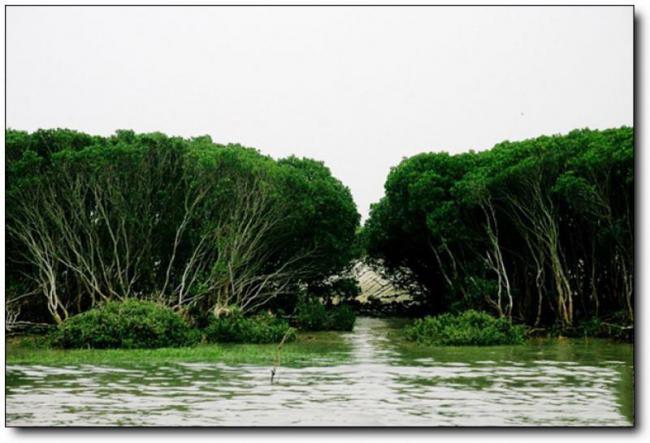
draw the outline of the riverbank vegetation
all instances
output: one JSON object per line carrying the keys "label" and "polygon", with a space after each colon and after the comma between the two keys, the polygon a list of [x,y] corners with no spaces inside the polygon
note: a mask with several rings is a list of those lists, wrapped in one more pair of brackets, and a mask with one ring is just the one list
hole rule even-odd
{"label": "riverbank vegetation", "polygon": [[254,316],[246,317],[240,312],[234,312],[229,315],[211,319],[205,331],[205,337],[207,342],[212,343],[271,343],[290,342],[296,339],[295,329],[289,326],[288,322],[269,313],[261,313]]}
{"label": "riverbank vegetation", "polygon": [[[278,356],[278,344],[201,343],[194,346],[147,349],[63,349],[53,346],[47,336],[40,335],[36,336],[22,335],[6,339],[7,364],[72,365],[86,364],[111,366],[118,365],[169,364],[184,362],[218,362],[224,364],[250,364],[270,366]],[[281,351],[281,365],[286,366],[325,366],[343,362],[349,357],[350,344],[335,332],[298,332],[294,341],[284,344]]]}
{"label": "riverbank vegetation", "polygon": [[407,337],[422,345],[519,343],[525,326],[530,334],[632,338],[634,327],[633,285],[634,249],[634,132],[628,127],[601,131],[577,130],[562,136],[546,136],[519,142],[504,142],[487,151],[458,154],[424,153],[403,160],[387,177],[384,197],[374,205],[362,230],[351,193],[321,162],[293,157],[276,160],[240,145],[219,145],[207,137],[184,138],[120,131],[106,138],[68,130],[6,131],[6,258],[6,325],[59,325],[50,344],[65,348],[201,348],[209,343],[271,343],[300,341],[300,331],[353,330],[356,312],[345,302],[359,295],[359,287],[350,270],[360,256],[415,298],[408,315],[422,318],[404,331]]}
{"label": "riverbank vegetation", "polygon": [[108,301],[87,311],[67,318],[50,334],[50,342],[53,346],[63,348],[127,349],[195,346],[198,342],[215,343],[250,343],[254,344],[277,343],[286,343],[296,340],[296,327],[303,331],[352,331],[356,317],[354,312],[347,304],[327,308],[318,300],[303,301],[299,303],[291,320],[295,327],[290,326],[289,320],[266,311],[246,316],[234,306],[218,316],[210,315],[203,326],[191,318],[187,319],[170,308],[154,302],[131,299],[122,301]]}
{"label": "riverbank vegetation", "polygon": [[[33,133],[6,130],[7,317],[10,325],[22,322],[64,324],[63,330],[81,330],[85,321],[98,313],[92,309],[114,301],[145,300],[170,308],[202,326],[235,310],[244,318],[269,309],[292,314],[299,294],[306,298],[327,292],[336,276],[344,273],[356,251],[355,235],[360,220],[349,190],[319,161],[293,157],[275,160],[243,145],[217,145],[208,137],[184,138],[120,131],[109,137],[93,136],[70,130],[40,130]],[[214,336],[225,338],[224,329],[213,325]],[[90,313],[76,321],[66,322],[81,313]],[[274,329],[277,323],[255,321]],[[126,338],[123,345],[143,344]],[[243,325],[240,317],[231,324]],[[109,337],[98,339],[103,345]]]}
{"label": "riverbank vegetation", "polygon": [[546,136],[519,142],[504,142],[487,151],[451,155],[443,152],[419,154],[404,160],[391,170],[385,184],[385,196],[373,207],[362,232],[368,256],[398,285],[412,290],[421,303],[421,314],[457,313],[470,309],[480,310],[538,329],[554,330],[564,334],[596,327],[600,334],[632,331],[633,326],[634,212],[634,135],[632,127],[604,130],[577,130],[562,136]]}
{"label": "riverbank vegetation", "polygon": [[62,348],[93,348],[98,349],[121,348],[151,348],[192,346],[200,340],[200,333],[191,327],[181,316],[169,308],[159,305],[155,303],[132,299],[121,302],[115,301],[106,302],[102,305],[66,319],[52,334],[52,344]]}
{"label": "riverbank vegetation", "polygon": [[350,306],[344,304],[336,306],[326,307],[317,300],[303,300],[297,307],[295,313],[295,320],[296,324],[301,330],[312,331],[332,330],[345,331],[352,331],[354,326],[356,316],[353,310]]}
{"label": "riverbank vegetation", "polygon": [[405,328],[405,334],[408,339],[419,343],[433,345],[445,345],[462,346],[466,345],[479,346],[505,345],[522,344],[525,340],[525,327],[518,325],[513,325],[511,321],[505,317],[496,318],[488,313],[468,310],[456,315],[449,313],[441,314],[437,316],[429,316],[418,320]]}

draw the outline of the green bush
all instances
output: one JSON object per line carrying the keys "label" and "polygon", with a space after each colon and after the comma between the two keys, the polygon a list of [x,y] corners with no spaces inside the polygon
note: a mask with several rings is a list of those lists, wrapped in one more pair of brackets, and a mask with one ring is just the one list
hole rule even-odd
{"label": "green bush", "polygon": [[603,321],[596,317],[592,317],[592,318],[581,321],[578,326],[577,331],[577,336],[581,336],[598,337],[602,335],[603,329]]}
{"label": "green bush", "polygon": [[287,335],[286,341],[292,341],[296,338],[294,329],[290,327],[287,321],[276,317],[270,314],[261,314],[251,317],[245,317],[239,311],[235,311],[228,315],[212,319],[209,324],[204,330],[207,342],[255,343],[278,343]]}
{"label": "green bush", "polygon": [[124,301],[110,301],[98,307],[77,315],[70,317],[59,326],[53,336],[53,344],[63,348],[149,348],[191,346],[199,341],[200,334],[189,326],[178,314],[171,309],[152,302],[129,299]]}
{"label": "green bush", "polygon": [[608,322],[596,317],[581,321],[573,331],[560,331],[551,333],[552,336],[567,335],[565,336],[584,337],[611,338],[620,340],[629,341],[633,339],[633,327],[628,323],[627,312],[623,312],[615,313],[611,320]]}
{"label": "green bush", "polygon": [[318,300],[313,299],[308,301],[302,301],[297,307],[295,313],[296,323],[300,329],[308,331],[334,330],[345,331],[351,331],[354,326],[356,316],[352,308],[347,305],[340,305],[328,309]]}
{"label": "green bush", "polygon": [[411,325],[405,328],[406,337],[410,340],[425,344],[438,345],[473,345],[480,346],[514,344],[524,343],[525,337],[525,327],[513,324],[507,318],[496,318],[484,312],[469,310],[458,315],[444,314],[433,317],[427,317],[417,320]]}
{"label": "green bush", "polygon": [[327,330],[348,331],[352,331],[356,320],[356,315],[353,309],[347,305],[339,305],[330,310]]}
{"label": "green bush", "polygon": [[300,329],[308,331],[318,331],[327,329],[328,323],[328,313],[324,305],[318,300],[313,299],[311,300],[304,300],[299,303],[294,313],[297,325]]}

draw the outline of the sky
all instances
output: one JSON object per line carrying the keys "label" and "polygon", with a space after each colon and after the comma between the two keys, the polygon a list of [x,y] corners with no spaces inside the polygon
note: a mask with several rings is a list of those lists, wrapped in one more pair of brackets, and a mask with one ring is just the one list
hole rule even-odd
{"label": "sky", "polygon": [[7,126],[14,129],[69,128],[106,136],[121,128],[189,137],[209,134],[216,143],[241,143],[276,158],[292,155],[323,160],[335,176],[349,187],[363,219],[367,217],[370,204],[381,199],[386,175],[404,158],[422,152],[484,150],[499,142],[567,132],[575,128],[607,128],[633,124],[633,12],[631,7],[247,8],[8,7],[7,12]]}

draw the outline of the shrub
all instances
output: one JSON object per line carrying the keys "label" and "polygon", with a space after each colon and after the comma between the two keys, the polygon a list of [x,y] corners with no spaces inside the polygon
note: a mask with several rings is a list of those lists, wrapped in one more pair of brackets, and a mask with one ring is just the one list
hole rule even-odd
{"label": "shrub", "polygon": [[582,336],[596,337],[601,336],[603,330],[603,321],[596,317],[594,317],[589,319],[583,320],[579,323],[578,328],[577,327],[578,333],[575,335]]}
{"label": "shrub", "polygon": [[612,338],[620,340],[629,341],[633,339],[633,329],[632,325],[628,324],[626,311],[621,313],[615,313],[611,321],[617,321],[621,324],[611,323],[596,317],[584,320],[582,320],[574,331],[561,331],[550,335],[560,335],[563,333],[568,336],[585,337]]}
{"label": "shrub", "polygon": [[286,341],[291,341],[295,340],[295,330],[289,326],[287,321],[276,317],[270,314],[261,314],[251,317],[244,317],[239,311],[235,311],[227,315],[212,319],[204,331],[208,342],[257,343],[278,343],[287,335]]}
{"label": "shrub", "polygon": [[302,301],[297,307],[295,313],[296,322],[299,328],[303,330],[312,331],[328,330],[351,331],[355,322],[356,316],[352,308],[347,305],[341,305],[327,309],[324,305],[317,300],[313,299],[308,301]]}
{"label": "shrub", "polygon": [[151,348],[188,346],[196,343],[199,339],[199,333],[193,329],[175,312],[171,309],[152,302],[130,299],[123,301],[110,301],[98,307],[77,315],[70,317],[59,326],[53,337],[53,344],[65,348]]}
{"label": "shrub", "polygon": [[525,338],[525,327],[513,324],[507,318],[496,318],[484,312],[469,310],[458,315],[444,314],[433,317],[427,317],[417,320],[411,325],[405,328],[406,338],[423,344],[442,345],[475,345],[479,346],[513,344],[523,343]]}
{"label": "shrub", "polygon": [[352,331],[356,320],[356,315],[353,309],[347,305],[340,305],[331,309],[328,320],[328,330],[347,331]]}
{"label": "shrub", "polygon": [[325,330],[328,325],[328,314],[324,305],[317,300],[313,299],[311,300],[304,300],[299,303],[295,311],[295,316],[298,327],[303,330],[314,331]]}

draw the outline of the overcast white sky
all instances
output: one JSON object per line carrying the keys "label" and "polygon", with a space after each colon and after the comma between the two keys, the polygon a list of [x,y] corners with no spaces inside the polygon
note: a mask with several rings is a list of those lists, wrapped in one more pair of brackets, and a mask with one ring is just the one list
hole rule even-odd
{"label": "overcast white sky", "polygon": [[631,7],[329,8],[7,8],[7,126],[18,129],[65,127],[105,136],[121,128],[186,136],[210,134],[217,143],[239,142],[277,158],[292,154],[323,160],[351,190],[363,218],[381,195],[388,170],[404,157],[425,151],[457,152],[486,149],[505,139],[514,140],[586,127],[603,128],[633,124],[633,13]]}

